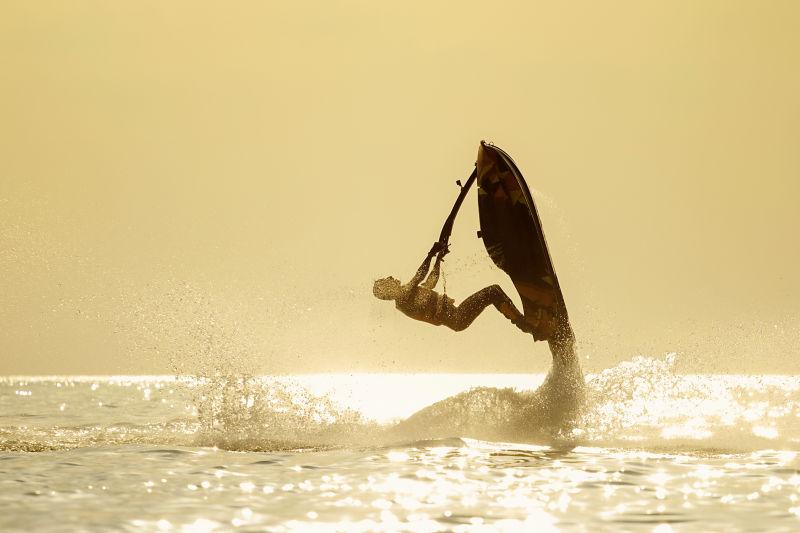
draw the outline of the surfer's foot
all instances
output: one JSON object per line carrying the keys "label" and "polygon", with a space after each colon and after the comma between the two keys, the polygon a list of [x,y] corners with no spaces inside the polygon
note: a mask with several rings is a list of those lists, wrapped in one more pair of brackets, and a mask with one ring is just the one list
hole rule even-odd
{"label": "surfer's foot", "polygon": [[524,319],[523,315],[518,312],[514,305],[510,302],[504,302],[500,304],[499,303],[498,308],[503,315],[517,325],[517,321]]}
{"label": "surfer's foot", "polygon": [[556,323],[554,315],[547,309],[543,308],[539,308],[530,316],[525,316],[512,321],[517,327],[523,331],[532,335],[535,341],[545,341],[550,339],[554,334],[556,327]]}
{"label": "surfer's foot", "polygon": [[531,327],[523,316],[516,319],[511,319],[512,323],[525,333],[532,333]]}

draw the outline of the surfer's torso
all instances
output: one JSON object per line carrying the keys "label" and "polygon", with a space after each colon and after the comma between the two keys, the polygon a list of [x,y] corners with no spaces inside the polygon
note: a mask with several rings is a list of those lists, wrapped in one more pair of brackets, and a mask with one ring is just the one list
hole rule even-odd
{"label": "surfer's torso", "polygon": [[454,307],[454,300],[443,294],[440,294],[433,290],[420,286],[407,286],[403,288],[403,295],[395,300],[396,308],[411,318],[435,325],[442,325],[447,315]]}

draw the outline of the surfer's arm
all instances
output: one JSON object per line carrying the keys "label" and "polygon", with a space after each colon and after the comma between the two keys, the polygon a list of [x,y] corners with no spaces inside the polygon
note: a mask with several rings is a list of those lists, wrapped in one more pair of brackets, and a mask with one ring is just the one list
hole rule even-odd
{"label": "surfer's arm", "polygon": [[426,257],[421,264],[413,278],[409,281],[408,286],[415,287],[421,283],[430,268],[430,263],[433,257],[442,250],[442,246],[439,242],[435,242],[432,246]]}
{"label": "surfer's arm", "polygon": [[428,272],[430,268],[430,263],[434,254],[429,254],[424,260],[418,269],[413,278],[409,281],[408,285],[412,287],[416,287],[421,283],[425,276]]}
{"label": "surfer's arm", "polygon": [[436,260],[430,273],[425,281],[421,285],[423,288],[432,289],[437,285],[440,274],[440,268],[443,255],[439,254]]}

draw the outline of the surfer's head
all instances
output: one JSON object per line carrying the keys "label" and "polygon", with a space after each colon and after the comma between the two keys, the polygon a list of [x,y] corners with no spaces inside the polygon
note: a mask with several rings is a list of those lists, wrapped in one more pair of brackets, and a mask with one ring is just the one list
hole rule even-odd
{"label": "surfer's head", "polygon": [[376,297],[383,300],[394,300],[400,295],[401,289],[401,285],[400,281],[390,276],[385,278],[379,279],[374,282],[373,292]]}

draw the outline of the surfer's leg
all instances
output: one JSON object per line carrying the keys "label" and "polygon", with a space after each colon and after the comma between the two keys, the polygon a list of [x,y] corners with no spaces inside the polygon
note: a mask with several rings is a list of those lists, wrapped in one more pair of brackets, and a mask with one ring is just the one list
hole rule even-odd
{"label": "surfer's leg", "polygon": [[515,322],[520,320],[523,316],[516,308],[513,303],[499,285],[493,285],[483,289],[468,297],[458,306],[453,308],[449,314],[445,323],[449,328],[457,331],[461,331],[467,328],[488,305],[493,305],[507,318]]}

